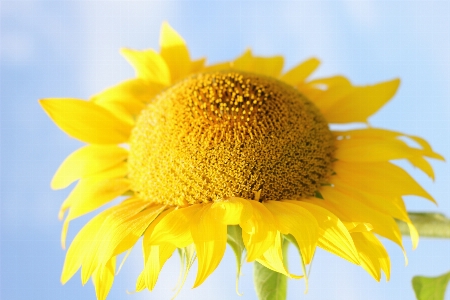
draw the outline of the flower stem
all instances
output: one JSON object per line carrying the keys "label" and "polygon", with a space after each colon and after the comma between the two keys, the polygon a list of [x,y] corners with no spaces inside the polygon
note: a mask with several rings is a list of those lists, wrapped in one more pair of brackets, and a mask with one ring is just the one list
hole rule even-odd
{"label": "flower stem", "polygon": [[[430,213],[414,212],[416,213],[408,212],[409,216],[412,222],[417,229],[421,237],[440,238],[450,238],[450,219],[444,215],[440,213]],[[402,235],[409,235],[409,230],[407,224],[401,221],[397,220]]]}

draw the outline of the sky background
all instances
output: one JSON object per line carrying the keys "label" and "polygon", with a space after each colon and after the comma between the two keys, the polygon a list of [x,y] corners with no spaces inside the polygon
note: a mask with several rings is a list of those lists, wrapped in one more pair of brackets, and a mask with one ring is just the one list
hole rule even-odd
{"label": "sky background", "polygon": [[[370,120],[371,125],[425,137],[437,152],[450,159],[450,1],[167,1],[1,1],[0,21],[1,181],[0,299],[96,299],[91,282],[82,287],[78,273],[63,287],[59,280],[65,255],[59,240],[62,225],[57,216],[60,205],[71,190],[51,191],[50,182],[54,172],[67,155],[82,145],[59,130],[38,106],[38,99],[52,97],[85,98],[134,75],[133,70],[119,54],[119,47],[158,49],[160,25],[165,19],[184,37],[194,58],[207,57],[209,63],[233,59],[249,47],[258,55],[284,55],[287,69],[310,57],[319,57],[323,63],[313,77],[345,74],[354,84],[369,84],[398,77],[403,80],[397,96]],[[410,279],[415,275],[435,276],[450,270],[450,240],[421,239],[417,250],[412,252],[410,238],[404,238],[410,264],[405,268],[402,252],[392,242],[384,241],[392,260],[391,281],[376,282],[362,269],[319,249],[312,265],[309,294],[304,295],[304,281],[289,281],[288,299],[414,299]],[[235,260],[228,248],[222,263],[200,288],[191,289],[196,271],[195,265],[178,299],[256,299],[252,281],[252,264],[245,264],[240,282],[241,298],[235,294]],[[143,266],[140,243],[129,257],[115,282],[108,299],[171,299],[179,272],[179,263],[176,255],[167,263],[153,292],[132,293],[136,279]],[[427,201],[416,197],[405,197],[409,211],[437,211],[450,216],[450,164],[432,160],[436,173],[435,183],[419,172],[400,162],[439,202],[438,207]],[[72,221],[69,235],[70,239],[94,214]],[[290,264],[292,271],[300,272],[298,255],[291,249]]]}

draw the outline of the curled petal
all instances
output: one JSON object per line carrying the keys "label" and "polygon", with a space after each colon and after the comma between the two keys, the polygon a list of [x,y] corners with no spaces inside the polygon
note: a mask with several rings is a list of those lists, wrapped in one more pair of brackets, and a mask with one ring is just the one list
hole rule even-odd
{"label": "curled petal", "polygon": [[318,225],[317,221],[311,213],[306,209],[297,205],[293,204],[288,201],[266,201],[264,204],[272,214],[280,232],[284,234],[292,234],[294,237],[298,245],[305,264],[309,264],[311,262],[318,240]]}
{"label": "curled petal", "polygon": [[409,217],[404,203],[401,197],[399,196],[374,195],[354,188],[336,178],[333,178],[334,189],[345,194],[356,201],[360,202],[364,205],[368,206],[377,211],[390,216],[393,218],[400,220],[406,223],[410,229],[410,234],[414,250],[417,246],[419,237],[416,229]]}
{"label": "curled petal", "polygon": [[280,273],[290,278],[297,279],[304,277],[300,275],[295,275],[288,272],[284,264],[283,259],[282,247],[281,236],[278,231],[275,238],[274,244],[269,247],[266,251],[261,258],[255,260],[260,263],[266,267],[272,270]]}
{"label": "curled petal", "polygon": [[383,270],[386,276],[386,279],[389,280],[390,276],[390,261],[389,256],[387,252],[382,244],[372,233],[368,232],[356,232],[351,234],[359,255],[360,259],[361,266],[373,277],[378,281],[380,281],[381,275],[381,270]]}
{"label": "curled petal", "polygon": [[325,201],[316,201],[317,204],[331,211],[339,217],[342,221],[353,222],[370,223],[373,227],[372,231],[385,237],[398,244],[403,249],[401,234],[397,224],[391,216],[378,211],[363,203],[352,198],[351,195],[341,192],[337,189],[330,187],[325,187],[320,191],[324,197]]}
{"label": "curled petal", "polygon": [[359,258],[353,241],[346,227],[338,217],[328,210],[314,204],[303,201],[288,201],[290,203],[301,206],[309,211],[317,220],[319,228],[319,233],[318,246],[355,264],[359,264]]}
{"label": "curled petal", "polygon": [[262,204],[256,201],[249,201],[253,209],[253,215],[249,219],[239,225],[242,227],[242,236],[247,252],[247,261],[250,262],[263,255],[263,254],[274,242],[276,233],[276,229],[273,217],[269,210]]}

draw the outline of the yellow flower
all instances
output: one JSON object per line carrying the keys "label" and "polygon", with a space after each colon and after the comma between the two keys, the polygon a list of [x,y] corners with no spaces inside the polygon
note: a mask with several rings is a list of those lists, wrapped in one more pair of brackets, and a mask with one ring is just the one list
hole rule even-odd
{"label": "yellow flower", "polygon": [[[64,248],[69,222],[102,206],[120,196],[129,197],[121,203],[98,213],[77,235],[68,250],[61,279],[64,284],[81,268],[82,284],[92,277],[98,299],[105,299],[114,280],[116,256],[131,249],[142,236],[145,267],[137,280],[136,290],[153,289],[163,264],[178,248],[187,273],[194,259],[198,258],[198,269],[194,287],[199,286],[218,266],[225,251],[228,231],[229,242],[245,246],[247,262],[255,261],[292,279],[307,276],[291,274],[283,264],[282,243],[292,242],[299,251],[303,265],[310,264],[317,246],[362,267],[378,281],[382,271],[389,280],[390,262],[388,254],[377,237],[384,237],[396,243],[403,249],[401,234],[394,219],[402,220],[409,225],[414,248],[418,241],[418,235],[407,214],[402,196],[415,195],[434,201],[432,197],[404,170],[389,161],[403,158],[433,178],[433,169],[424,157],[441,159],[422,138],[382,129],[369,127],[346,131],[331,131],[328,124],[363,123],[393,97],[399,85],[398,79],[367,86],[354,86],[343,76],[307,80],[320,63],[313,57],[283,74],[283,57],[256,57],[249,50],[233,61],[207,66],[204,59],[191,60],[185,41],[165,22],[161,34],[161,51],[123,49],[122,53],[136,70],[137,78],[123,82],[96,95],[87,101],[76,99],[44,99],[39,102],[53,121],[67,134],[88,144],[71,154],[58,169],[51,183],[53,189],[61,189],[79,181],[61,207],[60,218],[66,213],[62,234]],[[234,247],[238,260],[238,274],[242,249]]]}

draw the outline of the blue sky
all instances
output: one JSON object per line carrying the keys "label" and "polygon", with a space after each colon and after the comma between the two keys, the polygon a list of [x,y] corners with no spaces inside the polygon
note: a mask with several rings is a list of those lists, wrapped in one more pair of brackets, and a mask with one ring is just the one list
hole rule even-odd
{"label": "blue sky", "polygon": [[[157,48],[160,24],[166,19],[188,42],[193,58],[207,56],[209,63],[232,59],[248,48],[261,55],[284,55],[287,68],[313,55],[323,62],[315,77],[344,74],[357,84],[368,84],[397,77],[403,80],[397,96],[370,120],[371,125],[425,137],[437,151],[450,160],[450,1],[154,1],[5,1],[1,0],[1,50],[0,54],[1,146],[1,295],[1,299],[95,299],[91,283],[82,288],[78,274],[62,287],[59,278],[65,254],[59,243],[61,224],[57,217],[58,208],[70,190],[52,191],[49,186],[53,173],[68,154],[79,147],[81,143],[66,136],[50,121],[37,104],[37,99],[49,97],[66,97],[85,98],[135,74],[118,52],[120,47]],[[410,281],[413,275],[437,275],[450,270],[450,241],[421,239],[418,250],[412,251],[409,238],[404,238],[410,264],[405,268],[402,252],[390,242],[384,242],[392,258],[392,276],[390,282],[376,282],[360,268],[319,250],[313,262],[309,294],[303,295],[304,285],[303,281],[289,281],[288,299],[413,299]],[[229,249],[218,270],[199,288],[190,290],[195,276],[190,276],[178,299],[256,299],[252,284],[252,269],[250,263],[244,266],[240,287],[243,297],[236,296],[234,285],[235,271],[234,258]],[[135,280],[142,267],[139,245],[133,252],[118,276],[108,299],[166,299],[172,296],[178,273],[178,260],[174,256],[166,265],[154,292],[126,293],[133,290]],[[440,202],[438,208],[425,200],[413,197],[406,197],[407,207],[413,211],[438,211],[450,216],[450,164],[433,161],[436,173],[436,182],[401,163]],[[70,237],[93,215],[72,222]],[[298,259],[292,250],[291,267],[299,271]]]}

